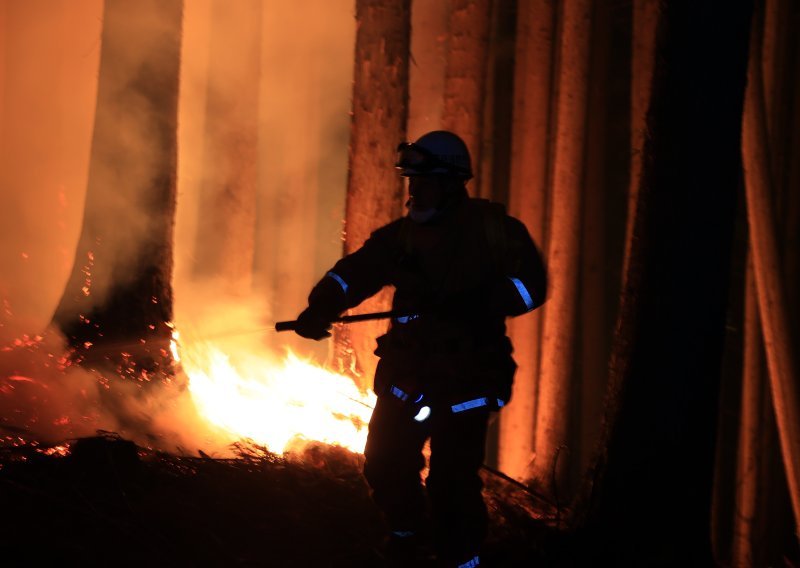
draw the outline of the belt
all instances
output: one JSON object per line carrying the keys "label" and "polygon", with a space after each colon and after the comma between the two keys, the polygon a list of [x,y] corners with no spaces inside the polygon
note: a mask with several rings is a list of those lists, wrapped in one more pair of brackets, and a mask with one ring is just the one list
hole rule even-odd
{"label": "belt", "polygon": [[[451,412],[454,414],[477,408],[486,407],[493,407],[496,409],[502,408],[506,403],[501,398],[480,397],[473,399],[467,400],[450,406]],[[388,392],[403,402],[407,402],[411,401],[412,404],[420,404],[424,398],[424,394],[420,394],[411,400],[413,395],[405,391],[392,384]]]}

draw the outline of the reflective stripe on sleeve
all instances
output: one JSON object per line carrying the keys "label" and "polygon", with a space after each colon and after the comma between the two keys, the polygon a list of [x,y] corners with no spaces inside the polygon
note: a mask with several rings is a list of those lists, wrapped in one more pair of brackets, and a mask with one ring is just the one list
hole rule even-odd
{"label": "reflective stripe on sleeve", "polygon": [[486,397],[479,398],[467,401],[457,404],[451,406],[452,413],[457,413],[479,407],[488,406],[489,403]]}
{"label": "reflective stripe on sleeve", "polygon": [[[453,413],[457,413],[472,409],[490,405],[490,400],[486,397],[482,397],[463,402],[458,404],[452,405],[451,409]],[[497,409],[502,408],[506,402],[499,398],[495,398],[496,406]]]}
{"label": "reflective stripe on sleeve", "polygon": [[345,280],[335,273],[331,271],[326,274],[326,276],[330,277],[337,281],[341,287],[344,293],[346,294],[349,287]]}
{"label": "reflective stripe on sleeve", "polygon": [[517,290],[524,302],[528,311],[533,310],[535,306],[532,298],[529,292],[519,278],[508,277],[515,286]]}
{"label": "reflective stripe on sleeve", "polygon": [[396,386],[391,386],[390,393],[402,401],[407,401],[410,395]]}

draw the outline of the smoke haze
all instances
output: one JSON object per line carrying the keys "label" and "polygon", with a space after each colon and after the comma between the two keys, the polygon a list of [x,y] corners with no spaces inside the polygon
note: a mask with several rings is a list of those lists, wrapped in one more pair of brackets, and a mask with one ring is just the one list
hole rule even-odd
{"label": "smoke haze", "polygon": [[71,269],[81,223],[83,202],[86,191],[99,62],[102,2],[97,0],[79,2],[39,0],[16,2],[4,0],[0,4],[0,243],[0,297],[3,303],[0,313],[0,344],[5,344],[22,334],[38,334],[47,325],[63,290]]}
{"label": "smoke haze", "polygon": [[[142,188],[152,185],[154,165],[161,157],[152,145],[159,111],[126,96],[117,110],[105,109],[120,118],[115,124],[117,147],[92,147],[98,84],[104,4],[99,0],[0,0],[0,292],[0,408],[3,430],[25,432],[44,441],[92,434],[98,429],[115,431],[139,443],[170,449],[215,448],[215,437],[196,415],[182,374],[157,389],[136,381],[119,381],[101,371],[63,365],[68,352],[63,339],[52,329],[45,331],[67,283],[81,232],[87,186],[105,187],[94,203],[106,214],[95,217],[96,230],[108,235],[103,259],[94,263],[90,301],[103,301],[105,291],[131,274],[132,261],[154,232]],[[353,46],[355,30],[353,1],[334,2],[246,3],[257,11],[258,71],[251,79],[257,93],[253,149],[251,228],[240,233],[243,245],[227,249],[249,271],[247,286],[230,288],[231,269],[198,272],[221,233],[207,230],[208,190],[214,179],[214,124],[246,123],[236,105],[209,105],[210,93],[231,91],[230,82],[243,75],[235,56],[210,70],[212,33],[219,33],[212,0],[189,0],[184,3],[179,106],[178,195],[174,256],[175,325],[197,340],[236,335],[294,317],[303,308],[311,286],[341,254],[341,229],[346,181]],[[328,347],[272,333],[256,333],[238,340],[250,349],[283,352],[287,346],[323,361]],[[132,28],[162,25],[131,3]],[[124,38],[133,49],[148,51],[141,34]],[[142,81],[159,70],[143,69],[129,81]],[[228,170],[236,172],[238,152],[230,152]],[[241,176],[224,189],[236,194]],[[80,256],[79,266],[92,263]]]}

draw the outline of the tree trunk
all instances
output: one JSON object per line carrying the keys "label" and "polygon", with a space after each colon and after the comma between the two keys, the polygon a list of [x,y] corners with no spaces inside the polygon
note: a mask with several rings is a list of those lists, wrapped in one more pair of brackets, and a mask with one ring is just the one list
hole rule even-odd
{"label": "tree trunk", "polygon": [[761,329],[759,319],[752,260],[748,253],[745,290],[744,342],[742,373],[743,383],[741,399],[741,414],[737,470],[736,495],[733,536],[733,566],[744,568],[762,564],[755,561],[757,546],[762,540],[765,524],[758,522],[759,489],[765,487],[764,465],[766,456],[762,444],[764,430],[769,423],[762,414],[764,410],[765,384],[763,375],[764,359]]}
{"label": "tree trunk", "polygon": [[790,31],[789,0],[762,0],[764,8],[763,39],[760,53],[763,82],[766,128],[769,139],[769,153],[771,164],[771,170],[774,174],[773,182],[777,195],[776,204],[783,208],[787,200],[784,186],[785,178],[784,174],[788,145],[788,129],[790,122],[786,120],[791,92],[791,76],[787,71],[788,52],[787,47]]}
{"label": "tree trunk", "polygon": [[608,161],[606,151],[608,147],[607,126],[609,87],[610,14],[607,3],[598,3],[593,24],[589,105],[588,110],[585,195],[583,209],[581,245],[580,320],[580,368],[579,386],[572,409],[577,419],[574,435],[576,450],[571,470],[571,479],[588,468],[599,440],[603,411],[603,399],[608,375],[607,370],[611,329],[607,327],[608,314],[606,276],[607,257],[606,252],[607,216],[605,204],[610,198],[606,187],[606,165]]}
{"label": "tree trunk", "polygon": [[490,188],[482,186],[480,169],[483,141],[483,116],[490,29],[491,25],[491,0],[451,0],[450,17],[442,121],[444,129],[454,132],[464,140],[470,152],[474,177],[471,183],[473,194],[485,197]]}
{"label": "tree trunk", "polygon": [[444,98],[448,20],[449,3],[441,0],[414,0],[411,7],[411,28],[413,32],[410,37],[411,53],[413,58],[409,67],[409,96],[408,123],[407,127],[409,139],[414,140],[427,132],[441,129]]}
{"label": "tree trunk", "polygon": [[725,304],[740,166],[738,145],[746,69],[747,40],[752,4],[743,1],[726,3],[724,26],[714,3],[662,3],[655,59],[661,62],[654,75],[638,202],[629,244],[630,251],[612,357],[604,437],[606,450],[600,457],[589,493],[579,504],[577,522],[586,521],[583,564],[644,565],[711,565],[710,533],[711,490],[721,357],[725,325]]}
{"label": "tree trunk", "polygon": [[638,193],[641,181],[644,145],[648,135],[646,119],[651,97],[653,75],[655,64],[655,51],[656,33],[659,16],[659,0],[633,0],[633,35],[631,77],[631,156],[629,194],[628,200],[626,248],[623,261],[623,278],[627,273],[634,225],[638,204]]}
{"label": "tree trunk", "polygon": [[[511,172],[511,183],[509,193],[509,212],[524,223],[537,245],[543,248],[546,231],[548,174],[550,146],[553,59],[554,55],[555,12],[552,0],[520,3],[518,15]],[[534,455],[534,432],[537,391],[542,310],[537,310],[532,313],[509,321],[509,334],[514,345],[514,357],[518,365],[512,392],[512,401],[500,415],[500,430],[498,444],[498,465],[501,470],[518,479],[525,478]]]}
{"label": "tree trunk", "polygon": [[550,235],[547,254],[550,296],[544,312],[540,381],[536,415],[535,454],[532,475],[535,484],[547,493],[555,495],[564,485],[568,455],[562,455],[562,450],[569,442],[571,394],[575,364],[579,287],[582,199],[583,192],[592,4],[592,0],[573,0],[562,5],[562,23],[559,43],[558,88]]}
{"label": "tree trunk", "polygon": [[800,531],[800,401],[797,390],[797,369],[791,347],[786,297],[781,279],[781,269],[775,232],[775,219],[772,201],[775,195],[768,147],[761,61],[761,31],[758,26],[754,26],[748,71],[748,86],[743,124],[742,151],[744,157],[747,204],[759,308],[765,341],[772,397],[778,428],[781,447],[795,520],[796,531]]}
{"label": "tree trunk", "polygon": [[788,25],[792,40],[790,63],[787,67],[787,74],[790,80],[787,88],[790,90],[788,115],[789,121],[785,174],[785,185],[787,198],[784,209],[785,217],[784,257],[786,289],[789,294],[788,300],[789,320],[794,323],[793,333],[795,354],[800,350],[800,191],[796,190],[800,187],[800,38],[794,31],[800,27],[800,3],[793,2]]}
{"label": "tree trunk", "polygon": [[217,281],[216,291],[227,296],[240,297],[249,293],[251,289],[255,241],[255,222],[257,179],[258,107],[260,65],[261,7],[259,0],[238,0],[232,3],[221,0],[212,0],[211,11],[205,129],[205,159],[202,166],[202,193],[195,259],[195,273]]}
{"label": "tree trunk", "polygon": [[149,368],[169,357],[162,351],[171,333],[168,324],[172,318],[171,272],[172,268],[172,239],[175,207],[177,146],[177,113],[182,1],[143,0],[139,1],[107,0],[105,5],[96,114],[83,225],[72,275],[53,319],[79,353],[78,358],[96,358],[125,352],[134,354],[135,361]]}
{"label": "tree trunk", "polygon": [[514,76],[517,22],[517,0],[493,0],[491,4],[491,28],[488,48],[483,113],[481,162],[479,166],[481,187],[472,191],[484,198],[507,205],[510,180],[511,143],[514,102]]}
{"label": "tree trunk", "polygon": [[[401,215],[403,202],[404,186],[394,167],[396,145],[405,139],[408,101],[408,68],[410,21],[410,0],[357,0],[356,8],[357,28],[349,175],[346,208],[344,253],[349,254],[361,247],[371,232]],[[342,371],[352,373],[365,389],[378,362],[374,354],[375,338],[385,332],[387,325],[385,320],[338,327],[335,331],[334,364]],[[385,289],[361,305],[359,311],[368,312],[389,310],[391,300],[391,290]]]}

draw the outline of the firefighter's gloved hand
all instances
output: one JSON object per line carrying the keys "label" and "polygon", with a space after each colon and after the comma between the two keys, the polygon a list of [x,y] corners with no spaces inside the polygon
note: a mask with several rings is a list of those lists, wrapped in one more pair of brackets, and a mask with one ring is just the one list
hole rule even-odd
{"label": "firefighter's gloved hand", "polygon": [[330,318],[324,316],[314,309],[309,307],[304,310],[296,319],[295,332],[302,337],[318,341],[331,336],[330,332],[331,324]]}

